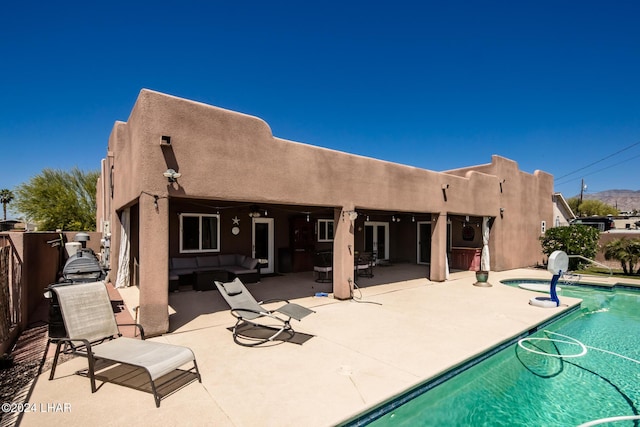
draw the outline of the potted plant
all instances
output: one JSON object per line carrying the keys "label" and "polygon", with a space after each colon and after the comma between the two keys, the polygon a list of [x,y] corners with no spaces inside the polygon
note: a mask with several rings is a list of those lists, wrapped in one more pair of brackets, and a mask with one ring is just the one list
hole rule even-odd
{"label": "potted plant", "polygon": [[5,353],[0,356],[0,369],[4,370],[10,368],[13,364],[13,359],[14,361],[13,355],[12,355],[8,353]]}
{"label": "potted plant", "polygon": [[476,283],[474,283],[474,286],[486,287],[490,287],[492,286],[489,282],[488,284],[489,271],[481,270],[479,270],[475,272],[476,278]]}

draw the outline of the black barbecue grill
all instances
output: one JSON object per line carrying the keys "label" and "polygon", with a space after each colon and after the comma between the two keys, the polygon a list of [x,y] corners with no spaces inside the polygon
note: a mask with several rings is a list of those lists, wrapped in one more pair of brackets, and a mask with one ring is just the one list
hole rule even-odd
{"label": "black barbecue grill", "polygon": [[50,299],[49,316],[49,338],[62,338],[67,336],[60,309],[55,293],[51,291],[51,288],[57,286],[71,286],[75,284],[101,281],[106,277],[106,273],[102,268],[94,252],[90,248],[86,248],[86,243],[90,238],[87,233],[78,233],[73,239],[81,244],[76,253],[70,256],[65,263],[62,273],[62,278],[60,282],[49,285],[45,296]]}
{"label": "black barbecue grill", "polygon": [[105,273],[101,267],[97,258],[93,251],[90,249],[81,248],[75,254],[69,257],[63,268],[63,279],[68,282],[79,283],[94,282],[104,279]]}

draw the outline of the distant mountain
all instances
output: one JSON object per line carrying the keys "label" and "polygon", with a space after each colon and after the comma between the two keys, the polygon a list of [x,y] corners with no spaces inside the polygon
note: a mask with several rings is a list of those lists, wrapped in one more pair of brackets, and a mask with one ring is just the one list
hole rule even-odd
{"label": "distant mountain", "polygon": [[582,199],[593,199],[601,201],[615,207],[620,211],[631,211],[635,209],[640,210],[640,190],[636,191],[630,190],[606,190],[596,193],[584,194]]}

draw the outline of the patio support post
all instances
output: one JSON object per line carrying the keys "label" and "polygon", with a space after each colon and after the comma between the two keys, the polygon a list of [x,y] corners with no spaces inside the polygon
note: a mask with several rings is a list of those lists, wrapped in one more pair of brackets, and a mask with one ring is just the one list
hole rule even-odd
{"label": "patio support post", "polygon": [[354,276],[354,235],[355,221],[350,219],[349,212],[355,211],[354,207],[344,207],[334,209],[334,225],[333,260],[333,290],[335,299],[351,299]]}
{"label": "patio support post", "polygon": [[429,279],[432,281],[445,281],[447,277],[447,262],[446,257],[448,256],[447,249],[447,212],[441,212],[432,214],[432,242],[430,268],[430,275]]}
{"label": "patio support post", "polygon": [[160,266],[169,266],[169,212],[169,200],[165,197],[157,198],[157,208],[153,197],[143,194],[139,199],[139,274],[140,302],[139,320],[145,331],[145,335],[153,336],[165,333],[169,330],[168,301],[168,288],[169,282],[168,269]]}

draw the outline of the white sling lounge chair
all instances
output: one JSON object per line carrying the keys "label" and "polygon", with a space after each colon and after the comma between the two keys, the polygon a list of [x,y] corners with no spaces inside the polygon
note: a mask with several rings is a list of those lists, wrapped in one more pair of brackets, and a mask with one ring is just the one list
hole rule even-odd
{"label": "white sling lounge chair", "polygon": [[156,381],[186,364],[192,362],[194,367],[180,372],[196,376],[190,382],[196,378],[201,382],[200,374],[192,350],[186,347],[144,340],[144,331],[140,325],[136,325],[139,329],[142,340],[125,337],[121,337],[107,290],[102,282],[54,286],[50,288],[58,300],[67,334],[65,338],[51,338],[57,345],[49,380],[53,380],[59,355],[63,344],[67,353],[79,354],[88,358],[88,367],[87,374],[90,379],[92,393],[96,392],[96,362],[101,360],[128,365],[144,369],[148,374],[152,392],[154,396],[156,407],[160,406],[161,397],[158,392]]}
{"label": "white sling lounge chair", "polygon": [[[231,313],[237,320],[233,328],[233,338],[237,344],[250,347],[273,341],[281,334],[286,333],[293,337],[295,333],[290,324],[292,318],[299,321],[314,311],[300,305],[284,300],[272,300],[257,302],[237,277],[231,282],[224,283],[216,281],[215,285],[231,308]],[[241,326],[249,324],[262,329],[271,330],[273,333],[266,337],[262,336],[253,336],[243,333]],[[269,310],[260,305],[264,303],[276,302],[281,301],[287,303],[274,310]],[[260,323],[260,318],[264,321],[274,321],[276,326]],[[276,313],[284,315],[279,317]]]}

